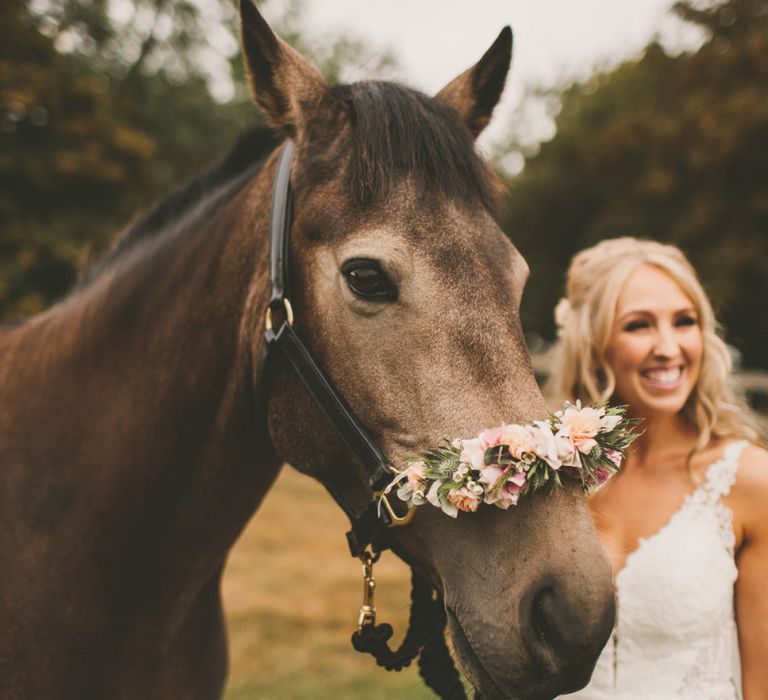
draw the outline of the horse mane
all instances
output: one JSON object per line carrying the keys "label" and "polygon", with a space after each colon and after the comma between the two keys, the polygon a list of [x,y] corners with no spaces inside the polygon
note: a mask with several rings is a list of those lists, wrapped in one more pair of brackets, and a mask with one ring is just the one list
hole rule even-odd
{"label": "horse mane", "polygon": [[194,209],[201,216],[209,215],[234,198],[251,177],[263,166],[265,158],[280,142],[279,138],[269,127],[257,126],[242,134],[228,154],[179,187],[135,219],[107,252],[92,265],[88,267],[79,282],[78,287],[86,285],[106,268],[142,242],[156,236],[179,223],[187,213]]}
{"label": "horse mane", "polygon": [[453,109],[438,100],[394,82],[363,81],[349,85],[333,86],[332,91],[349,106],[352,130],[346,182],[350,196],[364,205],[381,203],[405,177],[413,177],[420,193],[425,196],[439,196],[471,205],[481,204],[491,212],[496,212],[497,186],[495,176],[477,153],[472,136]]}

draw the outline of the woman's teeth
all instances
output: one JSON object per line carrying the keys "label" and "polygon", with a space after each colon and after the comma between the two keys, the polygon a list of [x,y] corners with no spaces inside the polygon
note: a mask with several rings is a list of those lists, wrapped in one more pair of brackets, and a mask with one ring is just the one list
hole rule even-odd
{"label": "woman's teeth", "polygon": [[682,374],[682,367],[678,366],[673,368],[655,369],[643,370],[642,375],[653,382],[659,384],[674,384],[679,380]]}

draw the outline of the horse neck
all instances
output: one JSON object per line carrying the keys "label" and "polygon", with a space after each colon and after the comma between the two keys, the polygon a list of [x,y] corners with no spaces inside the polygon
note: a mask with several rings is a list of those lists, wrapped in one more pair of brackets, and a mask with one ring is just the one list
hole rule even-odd
{"label": "horse neck", "polygon": [[[178,530],[208,543],[209,553],[225,553],[271,483],[278,466],[257,426],[253,387],[252,333],[259,333],[255,318],[266,302],[268,180],[261,174],[204,225],[166,232],[144,242],[102,271],[94,280],[49,313],[20,330],[11,361],[17,374],[18,448],[41,442],[35,431],[44,424],[50,450],[37,449],[26,466],[44,485],[53,479],[93,490],[92,498],[105,510],[118,530],[137,518],[148,521],[146,538],[162,537],[163,528],[169,528],[169,546],[184,541]],[[121,515],[127,501],[141,510]],[[99,474],[97,488],[92,475]]]}

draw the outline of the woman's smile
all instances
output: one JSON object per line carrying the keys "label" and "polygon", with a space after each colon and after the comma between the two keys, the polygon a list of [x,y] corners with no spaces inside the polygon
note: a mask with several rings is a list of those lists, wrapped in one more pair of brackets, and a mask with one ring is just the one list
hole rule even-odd
{"label": "woman's smile", "polygon": [[674,391],[680,388],[683,384],[685,369],[685,365],[680,364],[667,367],[654,367],[641,370],[640,374],[644,384],[650,388],[665,391]]}

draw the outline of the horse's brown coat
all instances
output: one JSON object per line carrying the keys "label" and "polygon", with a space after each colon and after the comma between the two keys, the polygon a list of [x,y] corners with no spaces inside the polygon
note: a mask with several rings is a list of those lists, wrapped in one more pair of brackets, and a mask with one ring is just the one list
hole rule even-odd
{"label": "horse's brown coat", "polygon": [[[267,289],[267,216],[276,158],[243,144],[237,155],[144,217],[69,297],[46,313],[0,333],[0,698],[215,698],[221,693],[226,671],[226,646],[218,583],[228,550],[272,483],[283,459],[335,487],[359,508],[371,498],[362,473],[294,375],[279,362],[269,378],[269,439],[263,434],[254,394]],[[503,85],[511,38],[503,34],[478,67],[450,85],[437,102],[401,87],[375,83],[334,89],[271,32],[248,1],[243,4],[244,44],[255,94],[277,129],[297,140],[293,248],[296,315],[310,347],[391,460],[447,437],[470,435],[484,426],[545,415],[526,350],[517,311],[528,267],[492,218],[490,175],[473,152],[471,138],[487,121]],[[534,496],[507,513],[490,507],[454,520],[423,507],[410,526],[394,533],[396,552],[425,572],[444,595],[459,658],[470,679],[490,697],[546,698],[585,681],[611,626],[613,608],[608,565],[598,546],[583,497],[571,489],[549,498]],[[355,298],[339,269],[352,257],[375,258],[399,289],[397,302],[378,304]]]}

